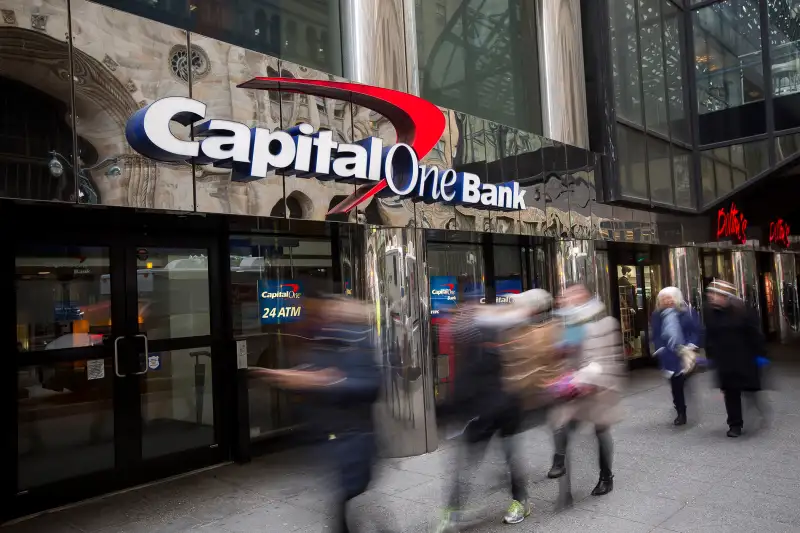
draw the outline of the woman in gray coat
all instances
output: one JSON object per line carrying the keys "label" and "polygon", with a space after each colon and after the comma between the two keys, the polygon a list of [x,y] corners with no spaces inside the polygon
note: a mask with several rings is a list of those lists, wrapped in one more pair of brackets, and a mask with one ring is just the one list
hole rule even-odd
{"label": "woman in gray coat", "polygon": [[561,348],[571,370],[567,377],[562,381],[564,401],[553,407],[549,420],[554,431],[555,451],[553,465],[547,476],[551,478],[566,476],[562,485],[559,507],[571,506],[572,500],[566,463],[569,430],[578,423],[583,422],[594,424],[598,443],[600,478],[591,495],[602,496],[613,490],[612,458],[613,446],[609,428],[621,418],[621,408],[620,403],[625,367],[622,356],[622,340],[618,321],[607,315],[603,303],[592,297],[584,285],[573,285],[564,291],[561,298],[559,313],[565,320],[565,333]]}

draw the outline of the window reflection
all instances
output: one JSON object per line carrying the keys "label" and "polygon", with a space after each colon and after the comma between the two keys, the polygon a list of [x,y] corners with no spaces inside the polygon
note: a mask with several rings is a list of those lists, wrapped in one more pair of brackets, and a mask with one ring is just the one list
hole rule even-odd
{"label": "window reflection", "polygon": [[17,347],[19,351],[33,351],[71,348],[102,344],[104,336],[110,332],[110,283],[108,250],[104,248],[65,246],[40,246],[21,250],[16,257]]}
{"label": "window reflection", "polygon": [[676,205],[680,207],[690,208],[694,207],[694,197],[692,188],[691,171],[691,152],[681,149],[673,145],[672,147],[674,180]]}
{"label": "window reflection", "polygon": [[776,97],[774,101],[775,130],[791,129],[800,126],[800,117],[796,114],[800,101],[800,27],[797,22],[800,15],[800,0],[767,0],[767,5],[769,20],[769,29],[771,72],[773,92]]}
{"label": "window reflection", "polygon": [[437,104],[493,121],[532,132],[541,132],[541,123],[538,72],[537,38],[534,24],[528,23],[535,18],[534,0],[427,0],[416,5],[416,20],[421,93],[423,97]]}
{"label": "window reflection", "polygon": [[231,2],[227,0],[158,1],[146,0],[101,0],[100,3],[239,46],[338,75],[342,75],[342,59],[341,54],[339,0],[251,0],[247,2]]}
{"label": "window reflection", "polygon": [[639,0],[640,40],[642,51],[642,80],[645,109],[645,123],[648,130],[653,130],[668,135],[667,104],[665,96],[664,61],[664,55],[660,16],[660,0]]}
{"label": "window reflection", "polygon": [[642,114],[638,54],[638,48],[636,30],[636,0],[620,0],[610,3],[611,42],[613,61],[613,72],[615,83],[615,97],[617,114],[627,120],[642,125]]}
{"label": "window reflection", "polygon": [[620,125],[617,129],[618,135],[618,164],[620,169],[621,187],[623,194],[634,198],[648,200],[647,186],[645,138],[643,134],[632,129]]}
{"label": "window reflection", "polygon": [[647,141],[648,151],[650,190],[650,197],[653,202],[672,205],[674,203],[673,196],[673,188],[669,144],[660,140],[648,137]]}
{"label": "window reflection", "polygon": [[764,140],[740,144],[705,151],[701,161],[703,188],[703,201],[706,205],[736,189],[744,185],[749,180],[767,170],[769,166],[768,141]]}
{"label": "window reflection", "polygon": [[684,26],[683,13],[668,0],[663,0],[664,34],[664,40],[667,93],[670,118],[670,134],[672,138],[686,142],[690,142],[691,138],[689,132],[690,123],[685,111],[684,98],[684,55],[682,47],[685,30]]}
{"label": "window reflection", "polygon": [[727,0],[694,11],[694,25],[695,59],[698,108],[700,115],[700,143],[704,144],[763,132],[765,128],[763,100],[764,96],[761,32],[758,0]]}

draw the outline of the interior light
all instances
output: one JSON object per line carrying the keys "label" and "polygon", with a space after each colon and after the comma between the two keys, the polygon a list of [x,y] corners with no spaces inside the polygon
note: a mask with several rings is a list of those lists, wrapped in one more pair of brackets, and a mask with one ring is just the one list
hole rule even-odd
{"label": "interior light", "polygon": [[153,267],[153,263],[148,261],[146,264],[146,268],[148,269],[152,269]]}
{"label": "interior light", "polygon": [[52,272],[46,271],[40,271],[42,272],[38,272],[38,275],[43,276],[48,275]]}

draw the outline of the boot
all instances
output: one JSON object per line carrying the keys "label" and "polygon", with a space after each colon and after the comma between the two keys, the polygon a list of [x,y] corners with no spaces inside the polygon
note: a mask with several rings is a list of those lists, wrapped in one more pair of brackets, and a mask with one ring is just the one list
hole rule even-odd
{"label": "boot", "polygon": [[555,504],[555,512],[560,512],[571,509],[574,503],[572,493],[566,493],[566,495],[558,497],[558,498]]}
{"label": "boot", "polygon": [[607,494],[613,490],[613,475],[609,474],[601,474],[600,478],[597,484],[591,493],[594,496],[599,496]]}
{"label": "boot", "polygon": [[561,454],[554,454],[552,466],[547,475],[548,478],[553,479],[559,478],[565,475],[566,473],[565,459],[566,459],[565,455]]}
{"label": "boot", "polygon": [[681,426],[686,424],[687,423],[687,419],[685,411],[683,412],[679,412],[676,418],[673,423],[676,426]]}
{"label": "boot", "polygon": [[738,426],[731,426],[728,432],[727,431],[727,436],[731,438],[737,438],[741,436],[742,432],[742,428]]}

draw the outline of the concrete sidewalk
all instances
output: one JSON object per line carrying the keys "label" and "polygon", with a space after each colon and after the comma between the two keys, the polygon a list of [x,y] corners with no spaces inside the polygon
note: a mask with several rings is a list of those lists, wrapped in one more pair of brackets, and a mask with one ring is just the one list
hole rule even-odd
{"label": "concrete sidewalk", "polygon": [[[469,531],[651,533],[684,532],[800,532],[800,365],[782,365],[774,380],[778,391],[767,393],[776,417],[768,430],[733,439],[726,438],[724,406],[720,392],[711,388],[710,375],[694,376],[688,426],[674,429],[670,395],[666,382],[652,371],[635,372],[625,401],[627,419],[615,428],[615,492],[600,498],[588,496],[598,477],[593,433],[585,429],[572,443],[573,486],[576,502],[575,509],[557,515],[552,512],[558,483],[545,478],[553,448],[546,428],[531,429],[520,437],[535,513],[521,525],[507,526],[499,522],[511,496],[503,484],[506,474],[499,446],[493,445],[479,471],[471,479],[467,488],[488,514],[487,520]],[[88,533],[269,532],[330,533],[331,479],[318,459],[306,449],[267,456],[244,466],[228,465],[45,515],[0,529],[0,533]],[[396,531],[422,533],[429,531],[436,525],[454,462],[453,444],[445,442],[438,452],[422,456],[382,461],[373,490],[356,501],[354,515],[367,531],[376,531],[374,522],[389,521]]]}

